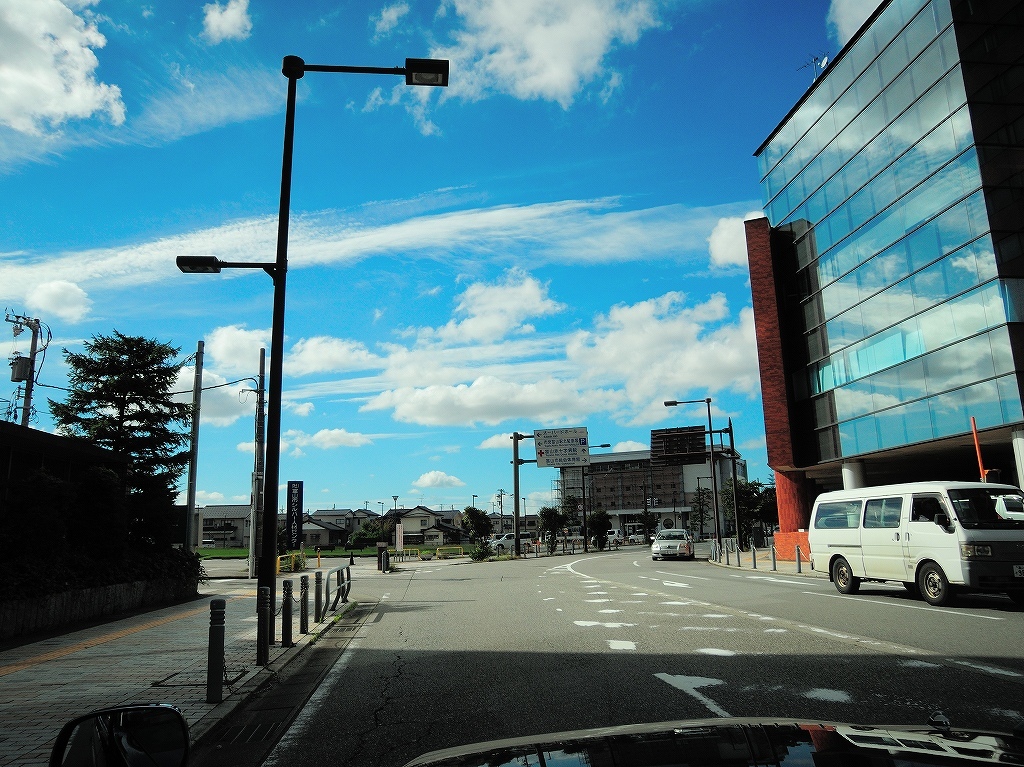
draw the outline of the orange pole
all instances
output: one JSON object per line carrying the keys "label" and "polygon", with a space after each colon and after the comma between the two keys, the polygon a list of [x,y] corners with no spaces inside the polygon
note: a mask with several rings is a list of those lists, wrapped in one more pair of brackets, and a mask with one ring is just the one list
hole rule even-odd
{"label": "orange pole", "polygon": [[982,455],[978,438],[975,417],[971,416],[971,421],[972,433],[978,461],[981,482],[987,482],[987,474],[983,464]]}

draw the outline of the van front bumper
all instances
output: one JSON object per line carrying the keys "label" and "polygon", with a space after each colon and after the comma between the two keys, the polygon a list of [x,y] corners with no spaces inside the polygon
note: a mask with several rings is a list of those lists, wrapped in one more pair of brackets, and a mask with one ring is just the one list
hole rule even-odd
{"label": "van front bumper", "polygon": [[1024,568],[1024,562],[1017,563],[1011,562],[989,562],[974,560],[963,561],[963,570],[966,587],[990,591],[1024,590],[1024,577],[1015,574],[1015,565],[1019,568]]}

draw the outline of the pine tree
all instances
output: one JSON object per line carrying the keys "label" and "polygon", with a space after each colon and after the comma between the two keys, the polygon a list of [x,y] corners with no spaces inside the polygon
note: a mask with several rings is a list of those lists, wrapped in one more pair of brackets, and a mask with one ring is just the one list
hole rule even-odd
{"label": "pine tree", "polygon": [[191,405],[173,401],[171,392],[181,365],[174,361],[181,350],[155,340],[124,335],[115,330],[112,336],[95,336],[85,344],[85,354],[62,351],[69,368],[70,388],[66,403],[48,402],[59,432],[68,436],[79,437],[128,457],[127,475],[122,478],[130,520],[130,534],[133,540],[164,545],[168,543],[177,482],[188,461],[188,433],[184,430],[190,423]]}

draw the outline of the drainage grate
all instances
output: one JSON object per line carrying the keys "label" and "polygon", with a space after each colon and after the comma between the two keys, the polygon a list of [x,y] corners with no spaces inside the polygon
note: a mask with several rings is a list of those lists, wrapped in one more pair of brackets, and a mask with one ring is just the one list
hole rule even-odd
{"label": "drainage grate", "polygon": [[221,744],[240,744],[261,742],[275,739],[275,735],[282,726],[282,722],[252,723],[242,726],[229,726],[215,742]]}

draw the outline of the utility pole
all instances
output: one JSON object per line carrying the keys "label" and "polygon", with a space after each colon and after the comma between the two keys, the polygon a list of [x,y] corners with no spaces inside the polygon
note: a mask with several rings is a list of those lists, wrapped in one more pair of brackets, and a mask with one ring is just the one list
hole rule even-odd
{"label": "utility pole", "polygon": [[194,549],[195,531],[193,527],[196,513],[196,491],[199,429],[202,388],[204,345],[204,341],[198,341],[194,374],[189,466],[187,492],[187,509],[184,530],[184,550],[191,553]]}
{"label": "utility pole", "polygon": [[31,331],[30,353],[26,365],[25,358],[18,353],[11,359],[12,377],[12,382],[24,382],[25,386],[21,419],[21,425],[27,427],[31,416],[31,410],[35,373],[35,359],[37,354],[41,320],[7,313],[4,319],[14,325],[14,334],[16,338],[27,326]]}
{"label": "utility pole", "polygon": [[257,381],[257,404],[255,424],[255,452],[250,512],[250,537],[249,578],[258,578],[258,556],[257,552],[261,552],[264,499],[263,489],[265,450],[265,411],[266,403],[265,368],[266,348],[260,348],[259,375]]}

